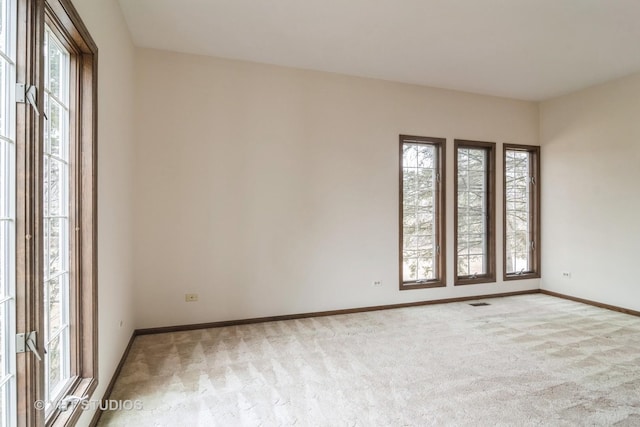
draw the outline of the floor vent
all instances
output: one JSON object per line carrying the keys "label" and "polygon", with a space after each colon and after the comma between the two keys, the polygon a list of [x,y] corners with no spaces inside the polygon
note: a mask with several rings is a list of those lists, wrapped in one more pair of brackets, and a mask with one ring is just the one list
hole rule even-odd
{"label": "floor vent", "polygon": [[491,304],[484,302],[479,302],[477,303],[470,303],[469,305],[476,307],[481,306],[487,306]]}

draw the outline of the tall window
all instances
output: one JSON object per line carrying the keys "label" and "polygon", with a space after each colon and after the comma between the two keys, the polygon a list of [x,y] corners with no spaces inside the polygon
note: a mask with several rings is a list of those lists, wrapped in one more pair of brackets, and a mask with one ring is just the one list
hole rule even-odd
{"label": "tall window", "polygon": [[71,396],[91,396],[97,384],[97,336],[96,169],[96,137],[97,49],[70,0],[0,0],[0,426],[73,425],[80,415],[81,406],[59,404]]}
{"label": "tall window", "polygon": [[539,167],[540,148],[536,146],[528,146],[505,144],[504,149],[504,280],[540,277],[540,253],[539,249],[540,229],[540,207]]}
{"label": "tall window", "polygon": [[0,0],[0,426],[10,426],[16,423],[16,367],[14,346],[16,329],[15,306],[15,223],[16,219],[15,212],[15,99],[14,95],[16,76],[16,57],[15,53],[16,37],[15,2],[11,0]]}
{"label": "tall window", "polygon": [[97,48],[69,0],[47,0],[45,6],[43,99],[42,198],[42,307],[44,347],[44,400],[48,403],[44,414],[46,423],[65,424],[78,418],[79,410],[62,410],[60,404],[68,395],[77,396],[91,395],[97,384],[97,377],[96,258],[96,90]]}
{"label": "tall window", "polygon": [[471,284],[495,281],[495,143],[460,140],[455,140],[455,215],[455,264],[456,268],[455,285]]}
{"label": "tall window", "polygon": [[445,139],[400,135],[400,289],[408,289],[445,286],[444,214],[445,180],[444,168],[445,160]]}
{"label": "tall window", "polygon": [[70,143],[69,130],[69,53],[58,39],[49,26],[46,26],[44,39],[45,63],[44,102],[47,119],[44,124],[43,181],[44,278],[43,283],[44,305],[45,369],[47,373],[45,380],[46,401],[54,403],[70,381],[70,327],[69,323],[70,241],[69,194],[71,190],[69,164]]}

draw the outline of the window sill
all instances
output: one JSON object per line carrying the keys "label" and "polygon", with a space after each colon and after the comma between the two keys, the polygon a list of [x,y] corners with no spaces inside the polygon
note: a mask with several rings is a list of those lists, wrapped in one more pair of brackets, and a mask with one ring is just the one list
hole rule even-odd
{"label": "window sill", "polygon": [[486,283],[495,283],[496,281],[495,276],[481,276],[474,278],[456,278],[454,281],[454,286],[459,286],[479,284]]}
{"label": "window sill", "polygon": [[[71,427],[76,424],[83,410],[82,405],[78,404],[73,407],[73,408],[63,412],[57,409],[51,414],[46,423],[46,427]],[[98,381],[94,378],[79,378],[71,389],[66,394],[66,396],[81,396],[90,399],[98,384]]]}
{"label": "window sill", "polygon": [[535,272],[527,272],[529,273],[517,274],[506,274],[503,276],[503,280],[506,281],[520,280],[529,279],[534,279],[539,278],[541,277],[539,273]]}
{"label": "window sill", "polygon": [[400,283],[400,287],[399,288],[401,291],[406,290],[420,289],[433,288],[446,287],[446,281],[430,281],[428,282],[404,282]]}

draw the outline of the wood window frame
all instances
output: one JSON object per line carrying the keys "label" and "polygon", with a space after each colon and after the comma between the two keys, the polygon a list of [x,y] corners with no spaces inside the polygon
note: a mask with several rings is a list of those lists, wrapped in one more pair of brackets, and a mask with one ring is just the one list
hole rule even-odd
{"label": "wood window frame", "polygon": [[[97,386],[98,376],[97,260],[97,72],[98,50],[96,45],[70,0],[46,0],[45,5],[45,21],[70,53],[70,123],[69,127],[70,149],[69,155],[70,175],[69,240],[70,248],[70,296],[71,350],[70,385],[63,395],[90,396]],[[46,418],[46,425],[64,426],[74,425],[81,414],[81,404],[65,412],[56,409]]]}
{"label": "wood window frame", "polygon": [[[17,81],[37,88],[38,95],[35,108],[25,102],[16,105],[16,284],[16,332],[37,331],[37,348],[41,354],[44,348],[43,285],[43,149],[44,115],[35,111],[44,111],[44,30],[47,23],[73,55],[72,63],[71,85],[77,89],[72,95],[70,133],[73,151],[69,156],[76,174],[72,177],[70,213],[73,217],[70,240],[73,250],[70,262],[74,269],[73,277],[70,283],[71,379],[62,395],[91,396],[97,386],[98,376],[97,256],[97,47],[70,0],[17,0],[18,25],[16,75]],[[66,411],[53,410],[45,420],[45,410],[35,409],[35,402],[44,399],[45,367],[32,351],[17,354],[17,412],[18,426],[73,426],[82,414],[82,406],[78,405]]]}
{"label": "wood window frame", "polygon": [[[40,149],[42,142],[43,120],[28,103],[16,103],[16,324],[17,332],[42,331],[41,322],[43,260],[38,254],[42,253],[42,221],[38,221],[38,212],[42,211],[41,185],[42,179],[42,159]],[[42,63],[42,51],[44,27],[44,9],[42,1],[20,0],[17,3],[17,47],[16,80],[27,85],[36,84],[41,90],[41,82],[43,74]],[[16,354],[17,382],[17,425],[20,427],[44,425],[44,411],[35,410],[34,403],[44,397],[44,364],[38,361],[34,354],[30,352]],[[42,333],[38,333],[37,347],[41,350],[44,346],[44,338]],[[43,104],[41,96],[39,102],[40,109]]]}
{"label": "wood window frame", "polygon": [[[492,142],[459,139],[455,139],[454,144],[454,286],[496,282],[496,195],[496,143]],[[481,275],[471,276],[458,276],[458,152],[459,148],[480,148],[488,151],[487,186],[487,229],[485,234],[487,239],[487,272]]]}
{"label": "wood window frame", "polygon": [[[411,135],[400,135],[399,138],[399,289],[402,290],[432,288],[446,286],[446,139],[444,138],[413,136]],[[436,225],[436,246],[439,246],[436,265],[437,270],[436,279],[424,282],[410,281],[404,281],[403,274],[403,237],[403,160],[403,145],[408,142],[421,143],[436,146],[437,160],[437,167],[439,178],[436,189],[436,205],[435,209]]]}
{"label": "wood window frame", "polygon": [[[540,146],[504,143],[503,146],[503,281],[541,278],[541,253],[540,248],[541,232],[540,199],[541,201],[540,178]],[[530,173],[534,181],[534,188],[530,195],[530,206],[531,224],[530,239],[534,243],[532,261],[532,268],[527,272],[521,274],[515,273],[507,273],[507,217],[506,213],[507,207],[507,198],[506,187],[507,183],[506,174],[506,157],[507,151],[524,151],[530,153],[532,160],[530,167]]]}

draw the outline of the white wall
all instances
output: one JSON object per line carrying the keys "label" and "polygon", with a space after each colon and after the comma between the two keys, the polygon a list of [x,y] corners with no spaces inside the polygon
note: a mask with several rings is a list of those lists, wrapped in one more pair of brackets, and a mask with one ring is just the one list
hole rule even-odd
{"label": "white wall", "polygon": [[[542,288],[578,297],[640,311],[640,276],[638,272],[638,256],[640,252],[640,192],[637,187],[640,182],[640,74],[631,76],[541,103],[540,107],[542,155],[542,247],[543,265]],[[562,272],[571,272],[571,279],[563,279]]]}
{"label": "white wall", "polygon": [[[133,269],[132,216],[133,194],[131,189],[133,180],[133,95],[134,49],[117,2],[112,0],[74,0],[74,4],[99,48],[98,91],[98,262],[99,358],[99,384],[93,398],[102,398],[106,387],[111,379],[135,326],[133,316]],[[81,417],[78,426],[87,425],[94,413],[87,411]]]}
{"label": "white wall", "polygon": [[[539,280],[453,287],[453,185],[448,185],[448,288],[398,291],[398,137],[400,133],[448,138],[448,183],[453,183],[453,138],[532,144],[538,142],[538,113],[537,104],[368,79],[138,48],[136,79],[135,243],[136,327],[142,328],[368,306],[539,288]],[[184,303],[184,293],[199,293],[199,303]],[[383,280],[382,288],[372,288],[372,280]],[[501,229],[498,235],[498,255],[502,249]],[[499,254],[498,272],[503,271]],[[498,190],[503,181],[498,173]]]}

